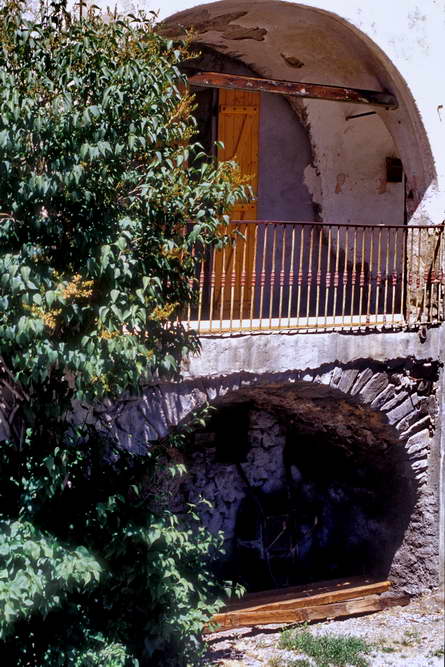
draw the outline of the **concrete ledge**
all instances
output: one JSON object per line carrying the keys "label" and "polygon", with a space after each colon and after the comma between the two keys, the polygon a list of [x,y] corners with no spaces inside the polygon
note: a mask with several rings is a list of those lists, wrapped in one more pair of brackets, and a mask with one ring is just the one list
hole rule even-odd
{"label": "concrete ledge", "polygon": [[242,336],[201,338],[202,350],[200,356],[191,358],[183,365],[183,378],[213,377],[241,372],[260,374],[285,372],[296,369],[313,369],[335,362],[343,365],[362,359],[384,362],[397,358],[440,359],[440,339],[444,334],[444,326],[427,329],[427,338],[422,342],[416,332],[353,334],[330,333],[324,334],[259,334]]}

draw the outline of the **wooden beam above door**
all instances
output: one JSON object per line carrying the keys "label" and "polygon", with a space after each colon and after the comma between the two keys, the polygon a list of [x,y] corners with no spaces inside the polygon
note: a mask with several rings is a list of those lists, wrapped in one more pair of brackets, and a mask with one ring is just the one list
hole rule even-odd
{"label": "wooden beam above door", "polygon": [[391,93],[337,86],[286,81],[213,72],[199,72],[189,77],[189,84],[195,86],[234,89],[272,93],[311,99],[318,99],[330,101],[367,105],[389,109],[394,109],[398,107],[397,99]]}

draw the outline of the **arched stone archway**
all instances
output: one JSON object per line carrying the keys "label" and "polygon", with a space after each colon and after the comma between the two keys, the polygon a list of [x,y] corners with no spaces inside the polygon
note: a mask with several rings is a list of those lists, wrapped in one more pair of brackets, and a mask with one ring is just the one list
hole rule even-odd
{"label": "arched stone archway", "polygon": [[[412,541],[410,525],[414,518],[419,484],[410,458],[395,429],[387,424],[382,413],[352,402],[330,387],[302,382],[295,384],[244,388],[214,402],[215,412],[206,428],[201,428],[191,438],[183,460],[188,470],[187,475],[175,489],[174,506],[179,515],[188,503],[196,504],[205,525],[213,532],[222,531],[225,539],[225,554],[220,565],[225,578],[241,581],[249,590],[259,590],[355,575],[390,577],[394,584],[416,589],[419,570],[413,578],[407,563],[406,543]],[[416,554],[417,565],[424,578],[432,564],[429,549]],[[423,534],[428,533],[427,522],[423,526]]]}
{"label": "arched stone archway", "polygon": [[[438,511],[436,485],[430,458],[436,456],[432,437],[435,429],[437,364],[431,363],[400,360],[382,363],[365,360],[343,364],[327,364],[317,369],[265,374],[243,373],[210,378],[206,377],[147,388],[142,397],[123,399],[117,404],[90,411],[89,419],[99,428],[113,431],[125,447],[142,452],[154,441],[163,438],[179,424],[187,420],[202,406],[209,403],[219,408],[249,403],[254,411],[267,415],[287,433],[297,434],[322,452],[337,470],[347,459],[350,478],[353,464],[368,472],[370,481],[361,495],[369,493],[375,503],[381,490],[393,488],[395,495],[382,498],[385,506],[380,516],[388,544],[377,559],[383,536],[375,533],[376,553],[367,547],[366,558],[376,560],[375,570],[390,576],[394,582],[405,590],[417,592],[435,584],[437,575]],[[234,468],[224,481],[229,495],[241,502]],[[207,514],[209,528],[220,529],[223,525]],[[336,494],[331,481],[326,481],[322,494]],[[262,478],[267,477],[271,463],[265,456]],[[239,507],[232,506],[232,525]],[[255,465],[254,480],[258,478],[258,461]],[[304,465],[313,467],[316,457]],[[371,532],[367,531],[365,541],[371,541]],[[341,493],[348,495],[353,492],[343,489]],[[323,474],[325,480],[329,478],[329,470]],[[344,572],[337,567],[332,573]],[[301,464],[297,456],[294,465]],[[190,498],[196,500],[192,492]]]}
{"label": "arched stone archway", "polygon": [[[332,394],[349,400],[355,404],[365,406],[382,413],[387,424],[395,429],[408,448],[413,444],[410,438],[418,431],[431,429],[433,417],[431,394],[434,390],[433,378],[438,366],[430,362],[416,364],[413,360],[399,360],[394,361],[395,370],[391,370],[391,362],[383,363],[366,360],[344,364],[326,364],[318,369],[298,370],[276,373],[259,373],[238,372],[218,377],[203,377],[146,387],[142,397],[123,398],[113,406],[91,409],[92,418],[101,420],[101,415],[106,415],[107,424],[113,424],[122,444],[129,449],[143,450],[152,442],[165,437],[195,411],[206,404],[215,402],[247,389],[267,390],[277,386],[292,386],[296,388],[312,386],[327,387]],[[406,373],[411,366],[422,376],[415,379]]]}

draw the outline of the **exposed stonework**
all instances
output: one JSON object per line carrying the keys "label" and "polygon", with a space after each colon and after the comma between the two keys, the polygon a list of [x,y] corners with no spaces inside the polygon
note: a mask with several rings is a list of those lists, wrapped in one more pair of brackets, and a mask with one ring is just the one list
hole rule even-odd
{"label": "exposed stonework", "polygon": [[293,55],[291,55],[284,53],[280,53],[281,56],[287,64],[294,68],[299,69],[303,67],[305,63],[300,60],[300,59]]}
{"label": "exposed stonework", "polygon": [[[276,421],[304,428],[305,437],[326,438],[336,447],[350,452],[350,456],[369,456],[391,461],[399,479],[407,482],[406,501],[409,505],[412,493],[412,508],[410,520],[400,533],[400,547],[396,552],[391,565],[391,577],[406,590],[417,592],[437,583],[438,506],[437,497],[437,466],[429,464],[437,455],[434,433],[437,408],[436,391],[438,366],[430,361],[399,360],[383,363],[363,360],[342,365],[328,364],[316,369],[295,370],[284,373],[235,373],[227,376],[198,378],[146,388],[141,397],[123,399],[116,404],[93,409],[79,408],[79,417],[96,424],[97,429],[112,432],[126,448],[144,452],[151,442],[164,437],[205,403],[221,406],[253,401],[257,410],[274,415]],[[219,516],[208,521],[213,530],[223,529],[229,536],[240,497],[240,479],[236,470],[226,468],[206,476],[206,455],[198,451],[196,455],[201,464],[201,482],[196,486],[213,500],[217,491],[228,507]],[[260,440],[254,438],[248,474],[257,484],[260,476],[265,485],[271,477],[269,473],[270,465],[275,466],[275,484],[280,464],[280,436],[272,424],[269,431],[264,427]]]}
{"label": "exposed stonework", "polygon": [[[257,535],[252,542],[234,534],[249,500],[246,485],[253,489],[276,523],[276,505],[280,497],[297,494],[300,509],[309,501],[307,494],[319,487],[321,514],[297,526],[295,535],[284,534],[281,539],[294,540],[297,547],[308,552],[295,559],[293,572],[288,557],[272,554],[274,579],[268,580],[268,586],[299,582],[298,576],[315,576],[310,564],[317,558],[317,547],[330,557],[318,563],[321,578],[351,574],[347,569],[348,555],[358,549],[363,551],[361,566],[370,574],[390,577],[394,584],[414,594],[437,581],[437,503],[427,478],[434,414],[426,407],[430,388],[422,398],[408,392],[409,384],[401,382],[399,374],[372,373],[369,368],[361,369],[336,367],[331,370],[292,384],[244,387],[213,402],[220,407],[250,405],[249,448],[243,463],[223,462],[216,441],[217,433],[197,434],[188,465],[189,473],[181,493],[175,495],[180,502],[198,502],[201,495],[212,504],[199,506],[203,520],[210,530],[224,532],[228,554],[236,553],[233,563],[241,563],[243,557],[253,559],[264,547]],[[320,452],[319,469],[328,466],[325,482],[317,488],[317,464],[303,473],[303,482],[299,471],[302,448],[313,446],[328,442],[328,448]],[[401,438],[395,418],[391,426],[386,416],[399,407],[400,424],[407,418],[406,405],[412,397],[415,411],[422,400],[426,414],[412,424]],[[325,459],[322,452],[337,452],[336,456],[357,467],[357,479],[349,486],[338,482],[341,472]],[[338,526],[344,520],[347,525],[340,543],[346,547],[335,552],[330,546]],[[382,410],[372,410],[368,403],[385,393]],[[289,487],[289,457],[295,457],[294,483]],[[338,386],[344,386],[356,398],[352,401],[339,393]],[[385,509],[367,515],[367,507],[371,501],[371,508],[383,504]],[[386,391],[390,385],[399,388],[396,399]],[[374,482],[364,482],[362,475],[364,470]],[[231,436],[227,440],[236,439],[236,422]],[[353,557],[349,567],[358,567]]]}
{"label": "exposed stonework", "polygon": [[252,39],[258,41],[262,41],[267,33],[267,29],[256,27],[248,27],[232,23],[234,21],[246,15],[248,11],[242,11],[220,14],[211,18],[209,11],[204,9],[199,14],[186,12],[177,17],[177,22],[172,24],[161,24],[158,31],[166,37],[179,37],[184,35],[187,30],[191,31],[200,35],[212,31],[222,33],[222,38],[230,40],[235,40]]}
{"label": "exposed stonework", "polygon": [[[216,378],[204,377],[180,382],[147,387],[141,397],[125,397],[112,406],[107,405],[88,409],[88,420],[96,423],[98,428],[110,430],[117,435],[123,446],[141,451],[153,441],[163,438],[194,411],[208,402],[213,403],[233,396],[248,388],[265,388],[266,396],[271,398],[275,387],[294,386],[296,395],[300,397],[313,393],[315,387],[320,392],[329,391],[333,398],[350,401],[352,405],[369,407],[373,411],[380,412],[388,425],[394,427],[402,439],[415,432],[417,423],[426,430],[426,419],[432,429],[435,410],[434,385],[431,380],[413,377],[409,374],[410,361],[402,362],[398,360],[399,369],[391,370],[389,365],[378,364],[371,361],[348,365],[344,367],[333,365],[317,370],[298,370],[285,373],[266,373],[259,375],[248,373],[240,373]],[[427,362],[425,367],[431,374],[432,368],[431,362]]]}

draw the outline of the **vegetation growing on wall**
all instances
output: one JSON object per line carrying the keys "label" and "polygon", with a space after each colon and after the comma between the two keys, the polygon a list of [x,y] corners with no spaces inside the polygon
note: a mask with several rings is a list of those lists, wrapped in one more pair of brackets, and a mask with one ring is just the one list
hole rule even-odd
{"label": "vegetation growing on wall", "polygon": [[31,19],[25,17],[22,2],[10,0],[0,7],[0,340],[3,411],[8,414],[7,439],[0,447],[0,608],[0,655],[15,665],[95,665],[194,664],[199,653],[199,632],[216,607],[223,587],[208,573],[207,564],[220,543],[202,530],[193,513],[179,526],[157,484],[165,454],[154,449],[146,457],[124,452],[87,425],[69,423],[72,399],[95,401],[140,389],[140,380],[176,374],[181,357],[198,349],[198,341],[175,321],[175,314],[192,300],[196,262],[207,246],[224,241],[219,230],[225,211],[244,195],[233,165],[206,163],[194,142],[193,104],[177,66],[188,53],[155,34],[150,16],[107,17],[106,21],[91,13],[81,21],[68,14],[62,1]]}

